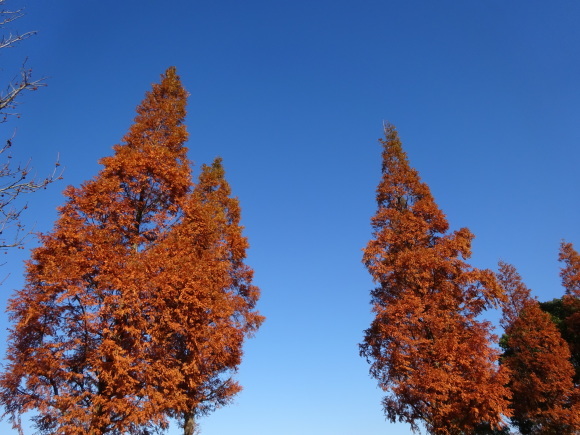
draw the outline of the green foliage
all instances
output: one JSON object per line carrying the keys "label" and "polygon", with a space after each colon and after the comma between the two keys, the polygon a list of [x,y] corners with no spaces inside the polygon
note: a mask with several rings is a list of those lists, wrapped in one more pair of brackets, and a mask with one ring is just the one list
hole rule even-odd
{"label": "green foliage", "polygon": [[507,426],[500,428],[493,428],[487,423],[478,426],[474,428],[473,435],[509,435],[511,432],[509,427]]}
{"label": "green foliage", "polygon": [[543,311],[551,315],[553,321],[558,327],[563,335],[566,329],[564,321],[569,314],[561,298],[556,298],[552,300],[544,302],[540,302],[540,306]]}
{"label": "green foliage", "polygon": [[540,303],[541,309],[549,314],[561,333],[562,337],[568,344],[572,352],[571,361],[575,370],[574,382],[577,386],[580,382],[580,354],[577,346],[573,345],[580,342],[580,336],[570,327],[570,323],[565,321],[580,313],[580,304],[576,303],[571,303],[565,304],[563,298],[556,298],[552,300]]}

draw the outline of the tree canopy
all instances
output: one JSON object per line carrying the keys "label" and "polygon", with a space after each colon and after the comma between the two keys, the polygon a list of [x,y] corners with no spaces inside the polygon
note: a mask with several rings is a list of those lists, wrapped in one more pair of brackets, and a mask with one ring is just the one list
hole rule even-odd
{"label": "tree canopy", "polygon": [[185,426],[185,434],[193,433],[193,417],[228,402],[240,388],[228,375],[240,364],[243,339],[256,330],[263,319],[254,309],[260,291],[251,284],[252,272],[244,263],[247,241],[241,234],[239,201],[232,197],[219,159],[210,167],[203,167],[200,182],[194,187],[185,143],[188,137],[184,121],[187,94],[174,67],[170,67],[137,108],[136,119],[120,145],[114,145],[114,155],[102,159],[103,169],[79,188],[69,187],[65,192],[66,199],[52,232],[41,236],[41,246],[35,249],[27,265],[26,284],[11,300],[7,310],[14,323],[8,346],[8,367],[0,378],[0,401],[16,427],[23,412],[36,411],[33,421],[40,433],[88,434],[121,433],[145,433],[166,428],[168,416],[176,418]]}
{"label": "tree canopy", "polygon": [[574,369],[570,359],[571,355],[567,343],[563,340],[557,327],[548,313],[544,312],[537,301],[531,297],[530,291],[523,283],[520,276],[512,265],[501,263],[498,278],[508,297],[503,309],[502,323],[505,329],[505,335],[501,343],[503,349],[502,364],[509,369],[510,377],[508,385],[513,395],[510,407],[513,411],[511,419],[522,434],[573,434],[580,430],[580,411],[577,407],[577,394],[573,382]]}
{"label": "tree canopy", "polygon": [[439,434],[471,433],[483,423],[497,429],[503,425],[503,415],[509,415],[508,405],[509,393],[506,387],[507,373],[496,364],[498,353],[492,346],[491,324],[477,319],[483,310],[497,304],[505,296],[491,271],[473,268],[464,261],[470,257],[472,234],[466,227],[449,234],[446,217],[437,206],[428,186],[420,180],[418,172],[410,166],[395,127],[386,124],[385,138],[380,141],[383,148],[382,178],[377,189],[378,210],[372,219],[373,237],[364,251],[363,261],[378,286],[371,293],[375,317],[361,345],[361,353],[371,364],[371,372],[387,395],[383,403],[388,420],[408,422],[416,430],[421,421],[430,433]]}

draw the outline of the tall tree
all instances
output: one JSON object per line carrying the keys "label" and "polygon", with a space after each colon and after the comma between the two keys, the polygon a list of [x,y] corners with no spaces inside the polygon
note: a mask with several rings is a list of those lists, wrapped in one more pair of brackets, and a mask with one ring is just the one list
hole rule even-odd
{"label": "tall tree", "polygon": [[155,368],[145,356],[151,339],[147,327],[157,317],[148,301],[154,297],[148,285],[146,254],[167,234],[182,215],[182,205],[192,187],[190,169],[185,143],[187,134],[183,121],[185,116],[186,93],[174,68],[169,68],[159,84],[155,84],[137,110],[135,121],[121,144],[114,147],[114,155],[100,160],[104,167],[95,178],[76,188],[70,187],[65,191],[66,203],[59,210],[59,217],[52,232],[41,236],[42,245],[34,250],[27,265],[26,284],[10,301],[8,311],[13,322],[7,354],[9,364],[0,378],[0,402],[17,427],[19,414],[32,410],[38,411],[34,421],[40,433],[89,434],[138,432],[144,428],[165,425],[165,418],[159,413],[157,402],[163,398],[163,392],[149,379],[155,379]]}
{"label": "tall tree", "polygon": [[382,179],[377,190],[378,211],[372,219],[373,237],[364,251],[363,261],[378,285],[371,293],[375,317],[361,345],[361,353],[371,364],[371,374],[387,394],[383,401],[384,409],[389,420],[407,422],[415,430],[421,420],[431,434],[471,433],[482,424],[488,424],[492,429],[502,427],[502,415],[507,415],[509,391],[504,387],[507,380],[506,373],[496,365],[498,353],[491,346],[490,324],[476,319],[485,310],[504,296],[491,271],[472,268],[464,260],[469,258],[472,235],[466,227],[449,235],[445,216],[436,205],[429,189],[409,163],[395,128],[386,124],[383,145]]}
{"label": "tall tree", "polygon": [[257,330],[263,319],[254,309],[260,291],[251,283],[253,272],[244,262],[248,241],[242,234],[239,201],[232,196],[220,158],[210,166],[203,165],[199,181],[184,208],[184,217],[166,240],[150,252],[154,259],[151,264],[162,265],[164,271],[151,273],[155,278],[151,282],[158,306],[155,311],[160,314],[151,333],[153,348],[166,373],[171,373],[171,384],[165,388],[167,399],[164,407],[168,415],[179,420],[183,427],[185,435],[193,435],[196,425],[196,418],[228,403],[241,388],[230,376],[241,362],[243,339]]}
{"label": "tall tree", "polygon": [[565,289],[565,294],[562,299],[563,310],[565,315],[562,326],[563,331],[563,335],[569,345],[572,356],[572,362],[576,368],[575,383],[580,388],[580,255],[574,248],[572,243],[562,242],[560,249],[559,259],[563,264],[560,275],[562,279],[562,283]]}
{"label": "tall tree", "polygon": [[559,260],[565,264],[561,271],[562,283],[568,296],[572,296],[580,299],[580,255],[574,248],[572,243],[562,242],[560,250]]}
{"label": "tall tree", "polygon": [[578,408],[578,394],[572,381],[574,369],[570,361],[570,352],[558,329],[548,313],[542,311],[538,302],[530,296],[530,290],[522,283],[521,278],[513,266],[501,262],[498,278],[508,297],[503,307],[502,324],[506,331],[501,343],[504,351],[502,362],[510,371],[509,387],[513,395],[511,407],[513,411],[512,421],[522,434],[573,434],[580,432],[580,408]]}
{"label": "tall tree", "polygon": [[41,433],[89,434],[118,433],[146,433],[167,428],[167,417],[179,418],[187,435],[193,433],[196,417],[228,402],[241,387],[230,377],[241,361],[243,340],[258,328],[263,319],[254,308],[260,292],[252,283],[252,271],[244,262],[248,242],[242,235],[239,202],[232,196],[219,158],[209,167],[203,166],[198,185],[193,186],[186,146],[185,111],[186,93],[174,68],[169,68],[138,108],[135,122],[113,155],[100,160],[104,167],[93,180],[66,191],[67,200],[52,233],[42,236],[43,245],[35,250],[27,268],[27,284],[12,300],[8,309],[15,324],[8,348],[9,367],[0,378],[0,401],[17,427],[19,414],[33,409],[39,414],[33,419]]}

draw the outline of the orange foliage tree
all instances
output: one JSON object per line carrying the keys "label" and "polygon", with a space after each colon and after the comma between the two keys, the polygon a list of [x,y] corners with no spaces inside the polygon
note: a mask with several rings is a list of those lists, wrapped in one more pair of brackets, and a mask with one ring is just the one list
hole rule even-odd
{"label": "orange foliage tree", "polygon": [[504,353],[501,363],[508,368],[510,373],[509,387],[513,395],[511,407],[513,411],[511,420],[522,434],[572,434],[580,432],[580,416],[577,401],[578,395],[573,384],[574,369],[570,360],[570,351],[549,314],[543,311],[537,301],[530,296],[530,291],[522,282],[514,267],[505,263],[501,263],[498,278],[507,295],[507,300],[503,307],[502,324],[506,331],[501,343]]}
{"label": "orange foliage tree", "polygon": [[565,264],[561,271],[562,282],[566,292],[566,295],[575,297],[576,298],[580,298],[580,255],[574,248],[572,243],[563,242],[561,245],[559,260]]}
{"label": "orange foliage tree", "polygon": [[559,260],[564,264],[560,274],[565,291],[562,302],[565,317],[563,320],[563,335],[570,347],[572,355],[572,362],[576,370],[575,379],[575,384],[580,387],[580,254],[576,251],[571,243],[562,242],[560,249]]}
{"label": "orange foliage tree", "polygon": [[[180,417],[206,403],[223,403],[236,392],[235,383],[219,380],[240,361],[242,338],[258,327],[261,317],[253,310],[259,291],[251,285],[251,271],[242,264],[247,244],[238,225],[239,207],[231,218],[227,209],[203,200],[193,185],[185,141],[188,137],[184,122],[187,95],[174,68],[169,68],[137,109],[137,118],[120,145],[114,146],[114,155],[100,160],[104,167],[96,177],[77,188],[69,187],[65,192],[67,199],[52,232],[41,237],[42,245],[34,250],[27,265],[26,286],[12,298],[7,309],[14,323],[7,351],[8,366],[0,378],[0,401],[16,428],[22,413],[36,410],[33,420],[39,432],[70,434],[138,433],[167,428],[167,417]],[[225,360],[228,353],[237,356]]]}
{"label": "orange foliage tree", "polygon": [[377,190],[378,211],[372,219],[373,237],[364,251],[363,261],[378,286],[371,293],[375,317],[361,345],[361,353],[371,364],[371,374],[388,395],[382,400],[388,420],[407,422],[416,430],[421,420],[431,434],[471,433],[482,424],[496,429],[503,425],[502,416],[508,413],[509,391],[504,387],[508,377],[497,365],[498,352],[491,347],[490,323],[475,319],[482,311],[504,296],[491,271],[472,268],[464,260],[469,257],[472,234],[465,228],[450,234],[445,216],[436,205],[427,185],[421,181],[416,170],[411,168],[395,128],[387,124],[383,144],[382,179]]}
{"label": "orange foliage tree", "polygon": [[178,419],[183,425],[185,435],[194,435],[196,417],[228,403],[241,388],[229,375],[241,363],[243,337],[256,331],[263,319],[254,309],[259,293],[259,289],[251,284],[253,272],[243,261],[248,244],[246,238],[242,236],[239,202],[230,195],[230,188],[224,177],[225,173],[220,159],[216,159],[211,166],[203,165],[199,181],[185,206],[185,217],[173,230],[167,242],[151,250],[155,267],[163,268],[162,273],[153,273],[154,278],[150,283],[156,296],[157,317],[151,332],[157,359],[168,375],[169,385],[165,408],[168,415]]}

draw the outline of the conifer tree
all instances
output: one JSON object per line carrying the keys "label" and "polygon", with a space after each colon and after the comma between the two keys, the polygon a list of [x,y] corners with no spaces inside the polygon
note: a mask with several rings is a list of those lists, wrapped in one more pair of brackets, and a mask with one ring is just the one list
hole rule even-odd
{"label": "conifer tree", "polygon": [[574,369],[570,361],[570,351],[549,314],[541,310],[539,303],[530,296],[530,291],[522,282],[514,267],[505,263],[501,263],[498,278],[507,295],[507,300],[503,307],[502,325],[505,329],[505,335],[502,341],[503,355],[502,364],[509,369],[510,374],[509,387],[513,394],[511,407],[513,411],[512,423],[517,426],[521,434],[574,434],[580,432],[580,410],[577,403],[578,395],[572,381]]}
{"label": "conifer tree", "polygon": [[560,250],[559,260],[565,264],[561,271],[562,282],[567,295],[580,298],[580,255],[574,248],[572,243],[562,242]]}
{"label": "conifer tree", "polygon": [[157,303],[161,304],[158,313],[170,312],[171,316],[157,318],[152,334],[156,352],[166,372],[172,372],[171,379],[179,379],[166,389],[169,399],[164,406],[168,415],[179,420],[183,426],[185,435],[193,435],[196,425],[196,418],[228,403],[241,388],[230,376],[241,362],[243,339],[257,330],[263,319],[254,309],[259,293],[258,288],[251,284],[253,272],[244,262],[248,241],[241,233],[239,201],[232,197],[222,164],[218,157],[211,166],[203,165],[199,180],[184,209],[184,217],[165,243],[150,252],[156,259],[152,264],[162,264],[165,269],[162,273],[153,274],[156,278],[151,285],[159,287]]}
{"label": "conifer tree", "polygon": [[580,387],[580,255],[574,248],[572,243],[562,242],[560,249],[559,259],[564,265],[561,270],[562,283],[565,289],[565,294],[562,299],[562,304],[565,317],[563,324],[563,335],[569,345],[572,356],[571,359],[576,371],[574,380],[577,387]]}
{"label": "conifer tree", "polygon": [[[183,416],[207,403],[222,404],[239,388],[234,382],[221,379],[213,370],[234,369],[239,360],[242,337],[258,327],[261,317],[252,310],[259,291],[250,285],[251,273],[242,263],[247,241],[239,235],[228,245],[230,231],[224,231],[220,211],[205,205],[194,191],[186,146],[185,107],[187,95],[174,68],[169,68],[137,109],[135,121],[121,144],[114,147],[114,155],[100,160],[104,167],[95,178],[77,188],[69,187],[65,192],[67,199],[52,232],[41,237],[42,246],[34,250],[27,267],[26,285],[10,302],[8,310],[14,323],[7,352],[9,365],[0,378],[0,401],[16,427],[21,413],[36,410],[34,421],[40,433],[84,434],[125,433],[144,434],[167,427],[167,416]],[[227,313],[235,331],[225,329]],[[239,356],[223,362],[228,351]],[[232,294],[240,291],[244,306]],[[240,273],[240,284],[232,282],[236,273]],[[238,224],[239,212],[231,221]],[[231,244],[234,254],[226,255]]]}
{"label": "conifer tree", "polygon": [[162,418],[156,415],[154,401],[160,393],[145,379],[150,370],[140,351],[148,339],[146,331],[151,316],[140,301],[147,300],[146,274],[141,257],[167,230],[180,213],[180,205],[191,188],[190,164],[186,155],[187,133],[184,124],[186,95],[174,68],[170,68],[137,109],[135,121],[121,144],[114,147],[114,155],[100,160],[104,167],[95,178],[78,188],[70,187],[65,191],[66,203],[59,210],[59,217],[52,232],[41,237],[42,245],[34,250],[27,265],[26,284],[9,303],[8,310],[14,323],[7,353],[9,365],[0,379],[0,401],[9,413],[15,415],[36,409],[35,423],[41,433],[94,434],[134,431],[143,426],[162,423]]}
{"label": "conifer tree", "polygon": [[388,395],[382,400],[388,420],[410,423],[415,430],[421,421],[431,434],[473,433],[476,427],[486,424],[493,429],[503,426],[502,415],[507,414],[509,391],[504,387],[507,376],[496,364],[498,354],[491,346],[490,324],[476,319],[485,310],[504,296],[491,271],[472,268],[464,260],[469,258],[472,235],[466,227],[449,234],[446,218],[436,205],[428,187],[409,164],[395,128],[387,124],[383,143],[382,179],[377,190],[378,211],[372,219],[373,237],[364,251],[363,261],[378,285],[371,293],[375,317],[361,345],[361,353],[371,364],[371,374]]}

